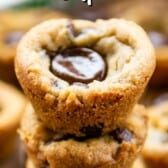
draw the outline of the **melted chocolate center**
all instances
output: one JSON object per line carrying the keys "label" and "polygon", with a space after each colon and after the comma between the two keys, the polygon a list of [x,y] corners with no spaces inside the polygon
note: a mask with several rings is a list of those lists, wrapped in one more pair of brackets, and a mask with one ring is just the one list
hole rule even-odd
{"label": "melted chocolate center", "polygon": [[16,45],[22,37],[24,33],[22,32],[12,32],[8,34],[7,34],[4,40],[5,43],[9,45]]}
{"label": "melted chocolate center", "polygon": [[150,39],[154,46],[155,47],[159,47],[164,45],[168,45],[168,37],[164,34],[159,32],[151,31],[148,33]]}
{"label": "melted chocolate center", "polygon": [[94,51],[90,49],[86,48],[69,48],[71,49],[67,49],[58,54],[52,59],[51,66],[51,71],[57,76],[67,81],[71,84],[75,82],[88,83],[93,82],[91,81],[96,80],[100,81],[103,80],[106,74],[106,64],[101,55]]}

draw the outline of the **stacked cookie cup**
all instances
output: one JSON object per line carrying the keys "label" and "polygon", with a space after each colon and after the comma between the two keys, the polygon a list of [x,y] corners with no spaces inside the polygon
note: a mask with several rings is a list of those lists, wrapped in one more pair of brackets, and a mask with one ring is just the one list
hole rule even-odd
{"label": "stacked cookie cup", "polygon": [[165,168],[168,167],[168,136],[167,132],[168,128],[168,110],[167,112],[168,106],[168,99],[157,104],[154,104],[148,108],[148,113],[150,121],[149,127],[148,134],[144,147],[142,151],[142,156],[146,165],[150,168],[157,168],[161,167]]}
{"label": "stacked cookie cup", "polygon": [[98,20],[94,22],[83,20],[58,19],[45,22],[35,27],[24,36],[19,44],[15,61],[15,68],[18,79],[25,93],[31,101],[23,117],[19,132],[22,140],[25,144],[29,158],[27,167],[74,168],[111,168],[130,167],[134,160],[141,150],[146,136],[147,126],[147,120],[144,107],[137,105],[137,101],[143,92],[154,70],[155,64],[155,58],[152,46],[144,31],[140,27],[134,23],[129,21],[116,19],[102,20]]}

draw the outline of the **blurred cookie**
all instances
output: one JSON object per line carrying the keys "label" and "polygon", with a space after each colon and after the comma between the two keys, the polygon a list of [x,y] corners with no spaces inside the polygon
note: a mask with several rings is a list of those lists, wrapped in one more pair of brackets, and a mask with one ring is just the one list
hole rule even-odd
{"label": "blurred cookie", "polygon": [[159,86],[159,87],[168,85],[168,74],[166,73],[168,70],[168,22],[166,22],[166,21],[168,17],[168,13],[167,8],[168,10],[168,4],[166,0],[159,0],[161,1],[153,0],[148,1],[150,2],[144,4],[143,2],[139,4],[131,10],[127,14],[126,18],[132,19],[139,24],[147,31],[150,38],[156,50],[157,65],[155,71],[155,72],[150,82],[152,86]]}
{"label": "blurred cookie", "polygon": [[26,102],[25,98],[18,90],[11,86],[7,84],[0,81],[0,147],[1,151],[0,156],[0,162],[4,159],[11,153],[14,148],[16,137],[16,129],[18,128],[22,114],[23,114],[26,104]]}
{"label": "blurred cookie", "polygon": [[21,138],[25,144],[29,157],[33,163],[36,167],[65,168],[75,168],[79,167],[86,168],[93,168],[97,167],[102,168],[118,168],[129,167],[132,163],[135,158],[141,150],[146,136],[147,128],[147,119],[145,115],[145,109],[141,106],[137,105],[124,123],[114,130],[104,136],[100,136],[92,137],[92,135],[85,137],[77,137],[74,135],[66,134],[68,135],[62,135],[59,133],[54,132],[46,128],[41,121],[38,120],[36,114],[33,109],[31,105],[29,105],[23,117],[20,130],[19,131]]}
{"label": "blurred cookie", "polygon": [[95,131],[102,135],[109,132],[116,127],[117,124],[122,122],[131,111],[144,90],[145,87],[153,72],[155,65],[155,57],[152,45],[143,30],[134,23],[123,20],[112,19],[108,20],[98,20],[94,22],[83,20],[73,20],[64,19],[60,20],[53,20],[45,22],[34,28],[28,33],[24,37],[19,46],[15,63],[15,68],[18,79],[21,84],[23,89],[31,101],[39,118],[44,122],[45,126],[59,132],[74,134],[78,136],[84,136]]}
{"label": "blurred cookie", "polygon": [[9,82],[13,84],[17,84],[17,81],[16,76],[14,72],[14,59],[16,52],[16,47],[19,41],[25,32],[26,32],[33,26],[45,20],[53,18],[60,18],[67,17],[66,15],[59,12],[52,11],[47,9],[31,9],[29,10],[19,10],[17,11],[13,10],[4,11],[0,11],[0,19],[1,23],[0,30],[0,79]]}
{"label": "blurred cookie", "polygon": [[168,166],[168,101],[164,101],[164,102],[157,104],[154,105],[149,108],[149,113],[150,125],[146,142],[145,143],[143,150],[142,155],[148,166],[148,167],[153,168],[167,168]]}
{"label": "blurred cookie", "polygon": [[156,54],[157,64],[154,75],[153,76],[150,82],[151,86],[164,87],[162,86],[167,87],[168,83],[168,72],[167,74],[168,68],[168,16],[168,4],[167,0],[150,0],[146,1],[142,0],[130,0],[126,1],[119,1],[110,6],[107,7],[108,14],[107,15],[111,17],[115,17],[124,18],[135,21],[137,23],[143,27],[147,32],[156,50]]}

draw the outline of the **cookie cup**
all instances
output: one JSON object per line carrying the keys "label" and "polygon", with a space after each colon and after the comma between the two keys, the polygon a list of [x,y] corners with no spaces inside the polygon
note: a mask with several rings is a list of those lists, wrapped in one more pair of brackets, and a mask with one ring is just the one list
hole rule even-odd
{"label": "cookie cup", "polygon": [[146,136],[147,128],[147,119],[144,113],[145,109],[141,106],[137,105],[133,111],[123,125],[118,126],[118,128],[103,136],[90,137],[80,138],[73,135],[63,135],[59,133],[52,131],[45,127],[44,127],[43,123],[38,120],[33,108],[29,105],[24,115],[21,123],[21,127],[19,133],[25,145],[29,158],[36,167],[65,168],[76,168],[80,167],[85,168],[92,168],[96,167],[105,168],[118,168],[122,167],[131,166],[134,160],[141,150]]}
{"label": "cookie cup", "polygon": [[[102,130],[102,134],[106,134],[116,127],[118,123],[122,123],[132,110],[134,106],[143,92],[155,68],[155,59],[154,50],[146,34],[141,27],[130,21],[116,19],[102,20],[98,20],[94,22],[83,20],[74,20],[61,19],[57,20],[50,20],[39,25],[26,34],[20,43],[17,51],[17,55],[15,61],[15,68],[18,79],[27,96],[28,96],[34,107],[39,119],[41,119],[45,126],[59,132],[73,134],[80,136],[87,134],[85,130],[88,128],[99,128]],[[51,70],[51,63],[54,54],[58,53],[66,49],[76,48],[74,47],[82,48],[83,47],[91,49],[99,53],[105,61],[107,65],[107,73],[105,77],[102,81],[96,80],[86,84],[71,84],[67,81],[53,74]]]}

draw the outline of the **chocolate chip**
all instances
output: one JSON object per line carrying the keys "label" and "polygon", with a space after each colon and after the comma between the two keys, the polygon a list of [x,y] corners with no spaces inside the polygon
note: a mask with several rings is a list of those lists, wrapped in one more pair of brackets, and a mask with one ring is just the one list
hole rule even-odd
{"label": "chocolate chip", "polygon": [[72,37],[76,37],[80,34],[76,31],[74,24],[73,23],[69,21],[67,25],[67,29],[69,33]]}
{"label": "chocolate chip", "polygon": [[73,139],[77,141],[85,141],[86,139],[90,139],[88,137],[84,136],[78,137],[73,134],[69,134],[63,135],[57,134],[52,137],[53,138],[48,139],[45,143],[45,145],[49,145],[54,142],[65,141],[69,139]]}
{"label": "chocolate chip", "polygon": [[59,86],[58,81],[55,81],[53,82],[54,86],[58,87]]}
{"label": "chocolate chip", "polygon": [[45,142],[45,145],[49,145],[53,142],[56,142],[64,140],[73,139],[78,139],[78,137],[77,137],[73,134],[60,134],[56,133],[55,135],[52,131],[51,137]]}
{"label": "chocolate chip", "polygon": [[102,130],[104,126],[103,124],[99,124],[98,126],[91,126],[83,127],[80,131],[85,134],[86,137],[89,138],[99,137],[102,133]]}
{"label": "chocolate chip", "polygon": [[7,34],[4,40],[5,43],[9,45],[16,45],[19,41],[23,35],[25,33],[23,32],[12,32],[8,34]]}
{"label": "chocolate chip", "polygon": [[61,85],[58,81],[54,81],[53,84],[55,86],[59,89],[63,88],[62,87]]}
{"label": "chocolate chip", "polygon": [[44,49],[46,53],[50,58],[54,58],[57,53],[56,51],[50,51],[44,48]]}
{"label": "chocolate chip", "polygon": [[124,128],[118,128],[116,129],[109,134],[114,138],[114,139],[120,143],[122,143],[122,141],[127,141],[128,142],[129,140],[130,142],[133,137],[132,133],[128,130]]}
{"label": "chocolate chip", "polygon": [[86,84],[91,82],[94,80],[102,81],[105,77],[106,76],[107,66],[103,58],[97,52],[87,48],[69,48],[56,55],[55,56],[51,61],[51,66],[50,68],[53,73],[54,74],[59,77],[65,80],[71,84],[75,82],[85,83]]}
{"label": "chocolate chip", "polygon": [[148,34],[151,41],[155,47],[159,47],[164,45],[168,45],[168,37],[162,33],[153,31],[149,32]]}
{"label": "chocolate chip", "polygon": [[79,137],[73,134],[55,134],[54,136],[53,132],[50,132],[51,134],[50,138],[47,141],[46,139],[45,145],[50,145],[51,143],[60,141],[64,140],[73,139],[77,141],[84,141],[88,139],[97,137],[101,136],[102,132],[102,129],[104,126],[105,125],[101,123],[97,126],[93,126],[83,127],[80,131],[84,134],[86,135]]}

